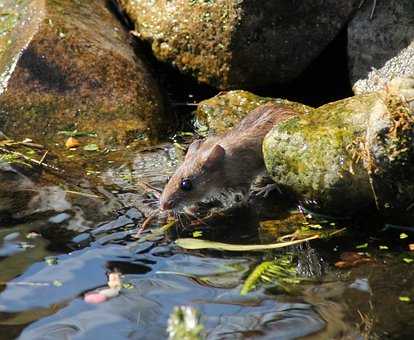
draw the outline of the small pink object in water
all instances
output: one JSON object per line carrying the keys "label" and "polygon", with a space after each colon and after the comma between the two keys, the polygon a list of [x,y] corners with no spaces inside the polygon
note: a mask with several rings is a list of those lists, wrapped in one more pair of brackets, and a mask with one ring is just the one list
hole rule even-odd
{"label": "small pink object in water", "polygon": [[84,296],[84,301],[91,304],[98,304],[106,301],[107,299],[107,297],[105,295],[101,294],[98,292],[92,292],[94,293],[89,293]]}

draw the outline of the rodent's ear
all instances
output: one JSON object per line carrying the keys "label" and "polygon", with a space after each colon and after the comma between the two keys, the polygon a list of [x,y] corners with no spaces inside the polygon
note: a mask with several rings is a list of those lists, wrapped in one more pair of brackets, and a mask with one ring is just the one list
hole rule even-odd
{"label": "rodent's ear", "polygon": [[199,149],[203,141],[200,139],[198,139],[191,143],[187,151],[187,155],[189,155],[193,153]]}
{"label": "rodent's ear", "polygon": [[205,168],[212,168],[218,164],[222,162],[225,156],[225,150],[221,145],[217,144],[210,151],[204,164]]}

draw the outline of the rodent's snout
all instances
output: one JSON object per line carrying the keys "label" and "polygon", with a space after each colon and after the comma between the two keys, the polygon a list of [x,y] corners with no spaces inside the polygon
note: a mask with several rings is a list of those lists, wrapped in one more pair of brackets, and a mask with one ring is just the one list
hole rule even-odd
{"label": "rodent's snout", "polygon": [[172,202],[170,201],[166,201],[161,199],[160,204],[160,209],[163,210],[168,210],[172,209]]}

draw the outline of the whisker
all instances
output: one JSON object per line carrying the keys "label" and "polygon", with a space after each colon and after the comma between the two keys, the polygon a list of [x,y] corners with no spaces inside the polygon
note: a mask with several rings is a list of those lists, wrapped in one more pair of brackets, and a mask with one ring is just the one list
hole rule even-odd
{"label": "whisker", "polygon": [[181,218],[180,214],[176,212],[174,212],[176,218],[178,219],[179,223],[182,228],[184,227],[184,225]]}
{"label": "whisker", "polygon": [[160,200],[157,198],[151,197],[147,197],[146,199],[147,201],[151,201],[156,202]]}
{"label": "whisker", "polygon": [[184,221],[185,219],[185,227],[187,228],[190,222],[191,222],[191,218],[190,215],[186,214],[188,213],[183,212],[182,217]]}
{"label": "whisker", "polygon": [[179,225],[177,225],[180,223],[180,219],[178,217],[176,212],[174,210],[173,213],[175,220],[178,220],[178,223],[176,223],[174,227],[175,227],[175,231],[178,237],[179,235]]}
{"label": "whisker", "polygon": [[201,219],[196,215],[193,213],[189,211],[185,211],[185,213],[189,216],[193,218],[198,222],[205,225],[210,228],[212,227],[202,219]]}

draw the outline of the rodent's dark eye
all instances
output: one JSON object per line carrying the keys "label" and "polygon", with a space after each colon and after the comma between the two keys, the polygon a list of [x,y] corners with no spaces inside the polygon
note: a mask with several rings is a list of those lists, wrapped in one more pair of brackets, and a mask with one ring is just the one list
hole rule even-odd
{"label": "rodent's dark eye", "polygon": [[190,191],[192,188],[192,184],[191,180],[187,179],[183,179],[180,183],[180,188],[184,191]]}

